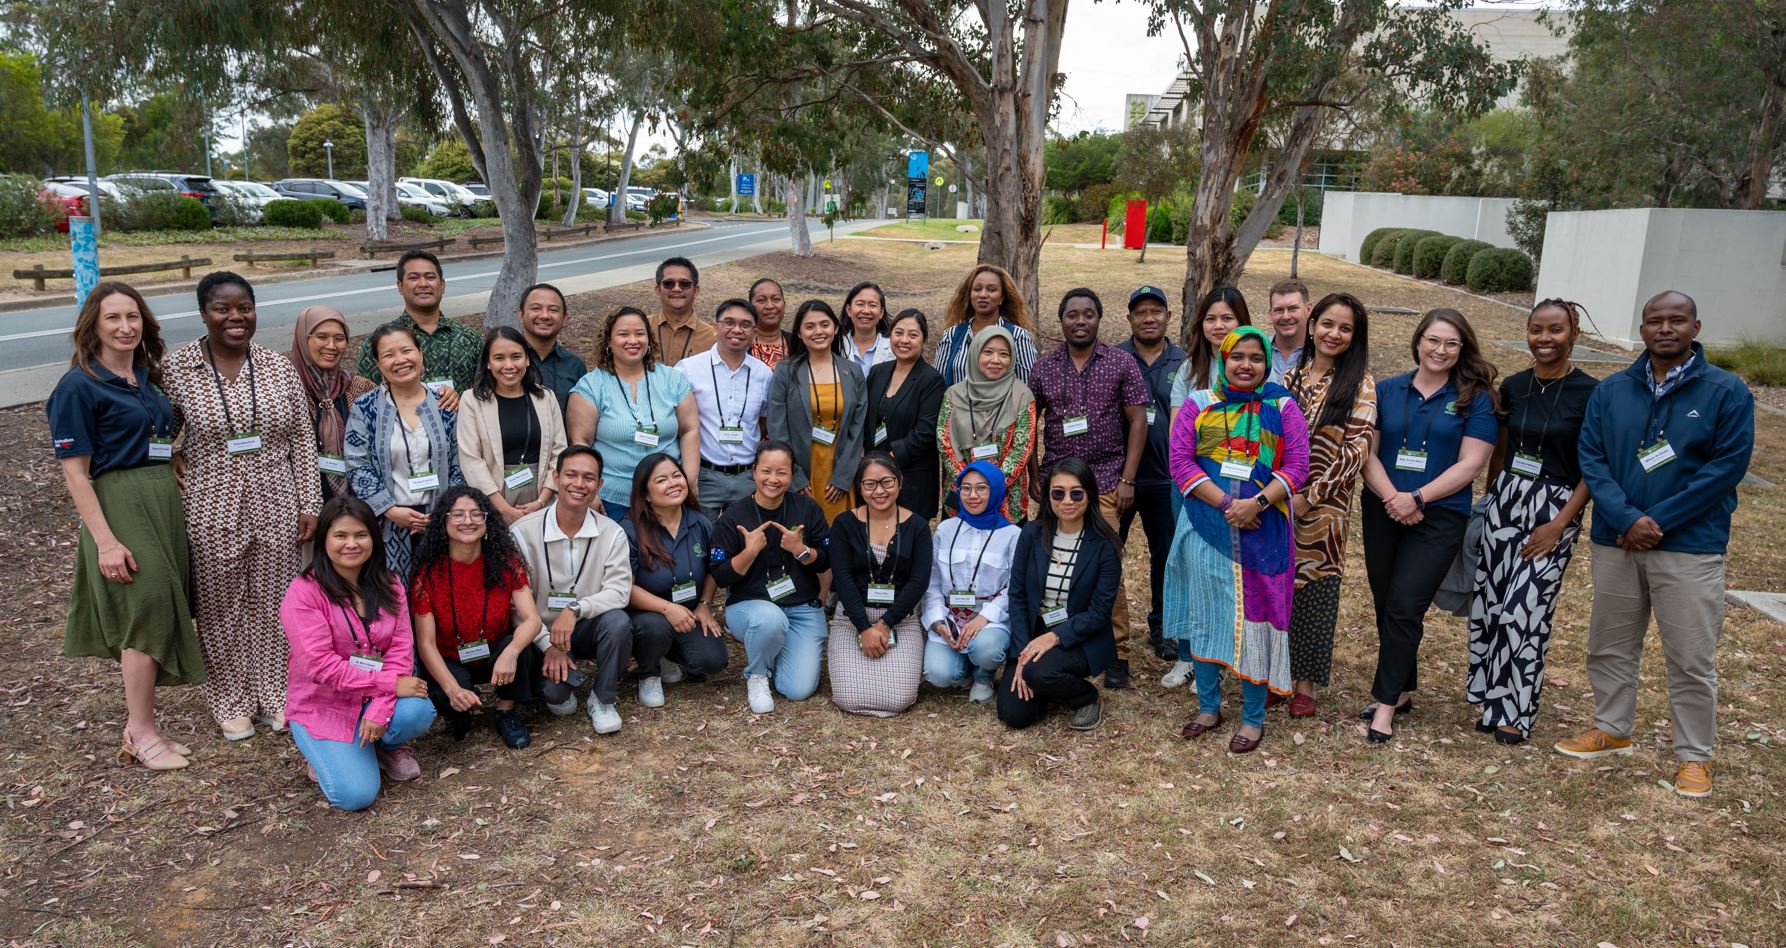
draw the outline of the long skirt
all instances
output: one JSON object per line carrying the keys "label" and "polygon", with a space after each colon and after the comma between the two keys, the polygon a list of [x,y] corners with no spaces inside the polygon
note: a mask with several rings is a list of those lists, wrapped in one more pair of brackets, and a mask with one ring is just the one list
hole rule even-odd
{"label": "long skirt", "polygon": [[[1295,574],[1293,561],[1276,575],[1256,574],[1243,568],[1236,556],[1207,544],[1180,507],[1177,528],[1167,561],[1161,632],[1167,638],[1185,641],[1195,659],[1222,664],[1246,681],[1266,685],[1276,693],[1289,694],[1292,684],[1288,629]],[[1241,531],[1229,529],[1230,550],[1237,554],[1243,538]],[[1288,532],[1287,522],[1277,525]]]}
{"label": "long skirt", "polygon": [[1529,561],[1518,552],[1536,528],[1555,519],[1571,495],[1573,488],[1527,478],[1505,471],[1500,474],[1490,495],[1469,620],[1468,701],[1481,707],[1484,726],[1514,725],[1529,737],[1542,686],[1544,661],[1558,595],[1581,525],[1580,515],[1565,527],[1552,553]]}
{"label": "long skirt", "polygon": [[[855,626],[840,606],[831,622],[827,647],[831,698],[842,711],[880,717],[890,717],[906,710],[916,701],[922,676],[926,637],[915,613],[891,628],[895,642],[879,659],[868,658],[857,645]],[[871,621],[878,620],[885,610],[869,606],[866,611]]]}
{"label": "long skirt", "polygon": [[105,472],[92,484],[113,536],[131,553],[137,567],[128,584],[109,581],[99,572],[97,546],[85,525],[81,528],[71,600],[65,627],[64,654],[70,657],[102,657],[117,660],[126,648],[147,654],[159,664],[158,685],[193,684],[207,680],[190,604],[191,576],[190,557],[181,496],[169,465],[159,464],[138,468]]}

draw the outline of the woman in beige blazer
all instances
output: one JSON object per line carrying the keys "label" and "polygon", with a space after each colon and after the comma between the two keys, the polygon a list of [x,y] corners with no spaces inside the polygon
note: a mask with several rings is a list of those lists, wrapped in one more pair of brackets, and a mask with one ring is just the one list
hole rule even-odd
{"label": "woman in beige blazer", "polygon": [[472,389],[459,406],[458,441],[461,465],[466,483],[487,494],[493,506],[509,524],[550,503],[556,490],[552,471],[567,442],[563,420],[555,395],[544,387],[538,368],[530,361],[522,335],[510,326],[489,330]]}

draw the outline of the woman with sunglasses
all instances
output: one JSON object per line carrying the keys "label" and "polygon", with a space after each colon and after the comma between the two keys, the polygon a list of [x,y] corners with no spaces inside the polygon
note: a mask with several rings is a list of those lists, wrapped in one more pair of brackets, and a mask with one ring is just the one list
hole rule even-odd
{"label": "woman with sunglasses", "polygon": [[816,500],[829,521],[849,510],[851,490],[862,453],[862,425],[866,413],[865,378],[857,363],[845,357],[839,321],[828,303],[816,299],[803,302],[796,311],[794,352],[775,369],[764,411],[769,439],[793,446],[795,467],[792,489]]}
{"label": "woman with sunglasses", "polygon": [[1169,457],[1174,482],[1182,498],[1178,526],[1168,561],[1162,626],[1178,643],[1180,661],[1192,661],[1200,711],[1180,732],[1188,740],[1220,727],[1221,682],[1225,669],[1241,679],[1243,722],[1227,745],[1233,754],[1254,751],[1262,740],[1268,691],[1287,695],[1291,687],[1288,632],[1295,577],[1294,535],[1288,500],[1307,480],[1308,437],[1303,416],[1289,390],[1270,381],[1270,340],[1261,330],[1247,325],[1231,332],[1221,345],[1213,387],[1192,392],[1173,426]]}
{"label": "woman with sunglasses", "polygon": [[[969,464],[984,460],[999,470],[1003,479],[1003,514],[1014,524],[1025,520],[1024,501],[1034,472],[1039,426],[1034,394],[1013,372],[1015,342],[1008,330],[995,324],[974,337],[966,355],[966,378],[948,387],[938,412],[937,441],[946,476],[957,481]],[[960,509],[957,497],[951,496],[945,500],[945,511],[952,513]]]}
{"label": "woman with sunglasses", "polygon": [[1009,621],[1011,633],[1006,668],[997,693],[998,716],[1009,728],[1025,728],[1038,722],[1050,704],[1062,704],[1072,710],[1068,726],[1076,730],[1094,730],[1102,720],[1102,707],[1098,690],[1089,679],[1111,666],[1117,655],[1110,619],[1121,577],[1120,540],[1095,509],[1098,497],[1095,474],[1085,461],[1070,456],[1052,467],[1039,521],[1024,526],[1013,555]]}
{"label": "woman with sunglasses", "polygon": [[1360,712],[1370,743],[1392,741],[1394,717],[1411,712],[1424,616],[1462,544],[1471,510],[1471,484],[1490,458],[1498,433],[1495,368],[1482,354],[1470,323],[1454,309],[1433,309],[1422,318],[1409,345],[1417,368],[1377,383],[1378,420],[1376,450],[1365,461],[1364,480],[1368,490],[1361,502],[1365,562],[1375,610],[1380,648],[1372,691],[1375,702]]}
{"label": "woman with sunglasses", "polygon": [[295,324],[293,344],[288,354],[310,403],[310,414],[317,443],[317,463],[324,501],[349,492],[344,447],[346,420],[351,404],[377,386],[375,382],[355,374],[344,364],[349,340],[346,318],[337,310],[321,305],[304,308]]}
{"label": "woman with sunglasses", "polygon": [[898,504],[903,479],[897,463],[885,452],[873,451],[864,458],[857,474],[856,492],[865,503],[837,517],[832,525],[830,549],[838,608],[830,626],[828,649],[832,701],[843,711],[880,717],[896,715],[916,702],[924,661],[925,641],[917,620],[931,572],[931,544],[927,520]]}
{"label": "woman with sunglasses", "polygon": [[1004,474],[988,461],[971,462],[954,481],[961,504],[961,514],[942,521],[935,530],[930,584],[924,599],[923,622],[928,632],[924,663],[925,679],[938,688],[958,687],[972,678],[969,701],[983,704],[994,699],[992,683],[999,666],[1004,663],[1010,635],[1008,592],[1015,546],[1021,531],[1004,515]]}

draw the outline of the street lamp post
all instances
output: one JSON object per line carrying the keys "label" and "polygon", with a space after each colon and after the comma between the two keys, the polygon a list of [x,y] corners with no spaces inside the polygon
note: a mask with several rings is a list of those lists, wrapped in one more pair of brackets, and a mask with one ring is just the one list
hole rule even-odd
{"label": "street lamp post", "polygon": [[327,176],[331,179],[333,179],[332,151],[333,147],[332,141],[325,140],[323,147],[325,148],[327,163]]}

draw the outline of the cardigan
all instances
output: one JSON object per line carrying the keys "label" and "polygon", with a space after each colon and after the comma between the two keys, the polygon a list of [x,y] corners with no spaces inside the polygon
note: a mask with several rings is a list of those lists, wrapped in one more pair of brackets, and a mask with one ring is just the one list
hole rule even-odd
{"label": "cardigan", "polygon": [[[503,442],[497,398],[481,398],[474,392],[464,393],[458,413],[458,452],[465,483],[489,495],[503,493],[506,470],[503,460]],[[540,394],[530,396],[529,402],[540,425],[540,457],[533,467],[534,478],[540,492],[555,491],[554,471],[557,459],[566,446],[566,436],[562,414],[552,391],[544,388]]]}
{"label": "cardigan", "polygon": [[[884,566],[876,566],[870,547],[867,526],[852,510],[839,515],[832,524],[830,549],[833,583],[832,588],[841,607],[860,634],[873,624],[866,611],[868,586]],[[890,629],[911,616],[920,608],[930,578],[932,553],[928,519],[913,513],[897,525],[886,556],[892,563],[892,574],[885,578],[896,588],[891,604],[875,603],[885,609],[881,619]]]}
{"label": "cardigan", "polygon": [[1116,645],[1111,622],[1116,593],[1121,587],[1121,561],[1119,553],[1096,529],[1084,528],[1082,545],[1076,559],[1067,605],[1069,620],[1051,630],[1040,622],[1047,569],[1052,554],[1041,539],[1041,523],[1033,522],[1022,528],[1013,557],[1011,586],[1008,594],[1010,635],[1007,658],[1014,663],[1033,637],[1054,630],[1062,647],[1083,647],[1092,676],[1111,666],[1116,659]]}
{"label": "cardigan", "polygon": [[[380,386],[355,401],[349,414],[344,446],[350,487],[355,495],[366,502],[376,514],[382,515],[396,503],[390,489],[392,476],[388,447],[394,427],[399,424],[399,415],[384,386]],[[417,411],[419,422],[427,430],[431,448],[428,470],[439,471],[442,459],[446,462],[446,476],[433,495],[437,496],[451,486],[465,483],[456,446],[456,412],[442,410],[433,391],[428,389]]]}
{"label": "cardigan", "polygon": [[[807,358],[786,358],[775,368],[764,413],[770,439],[788,442],[793,447],[795,463],[790,491],[799,491],[809,486],[812,439],[812,408],[806,396],[812,385]],[[853,491],[855,476],[863,451],[863,421],[866,409],[865,379],[859,367],[847,358],[833,355],[833,364],[842,389],[844,418],[833,445],[833,471],[829,484],[848,494]]]}
{"label": "cardigan", "polygon": [[[584,524],[577,533],[593,533],[582,541],[582,554],[574,557],[578,565],[573,569],[561,552],[567,543],[576,550],[576,537],[563,538],[556,525],[557,509],[556,501],[517,520],[509,529],[531,576],[531,589],[543,624],[533,641],[542,652],[550,647],[550,625],[558,613],[547,605],[552,592],[568,592],[578,597],[578,619],[591,618],[628,605],[633,583],[630,543],[620,526],[602,514],[598,503],[586,510]],[[548,528],[558,537],[547,539]],[[547,558],[556,556],[555,565],[549,564]]]}
{"label": "cardigan", "polygon": [[[414,640],[407,601],[400,583],[391,590],[395,601],[375,618],[369,629],[362,629],[350,603],[345,606],[331,599],[309,572],[292,580],[279,607],[280,622],[289,644],[287,696],[284,713],[289,722],[300,723],[315,739],[343,742],[355,741],[364,705],[364,719],[388,726],[395,710],[397,678],[413,674]],[[367,640],[384,661],[381,670],[369,671],[354,667],[348,660],[354,653],[364,651]]]}
{"label": "cardigan", "polygon": [[[926,520],[935,516],[938,504],[938,476],[937,421],[945,391],[941,374],[929,364],[919,360],[890,400],[886,396],[897,362],[885,362],[872,367],[866,378],[865,416],[861,438],[865,452],[883,450],[891,453],[902,471],[903,483],[899,497],[899,504]],[[887,429],[887,441],[877,444],[875,438],[876,429],[884,423]]]}

